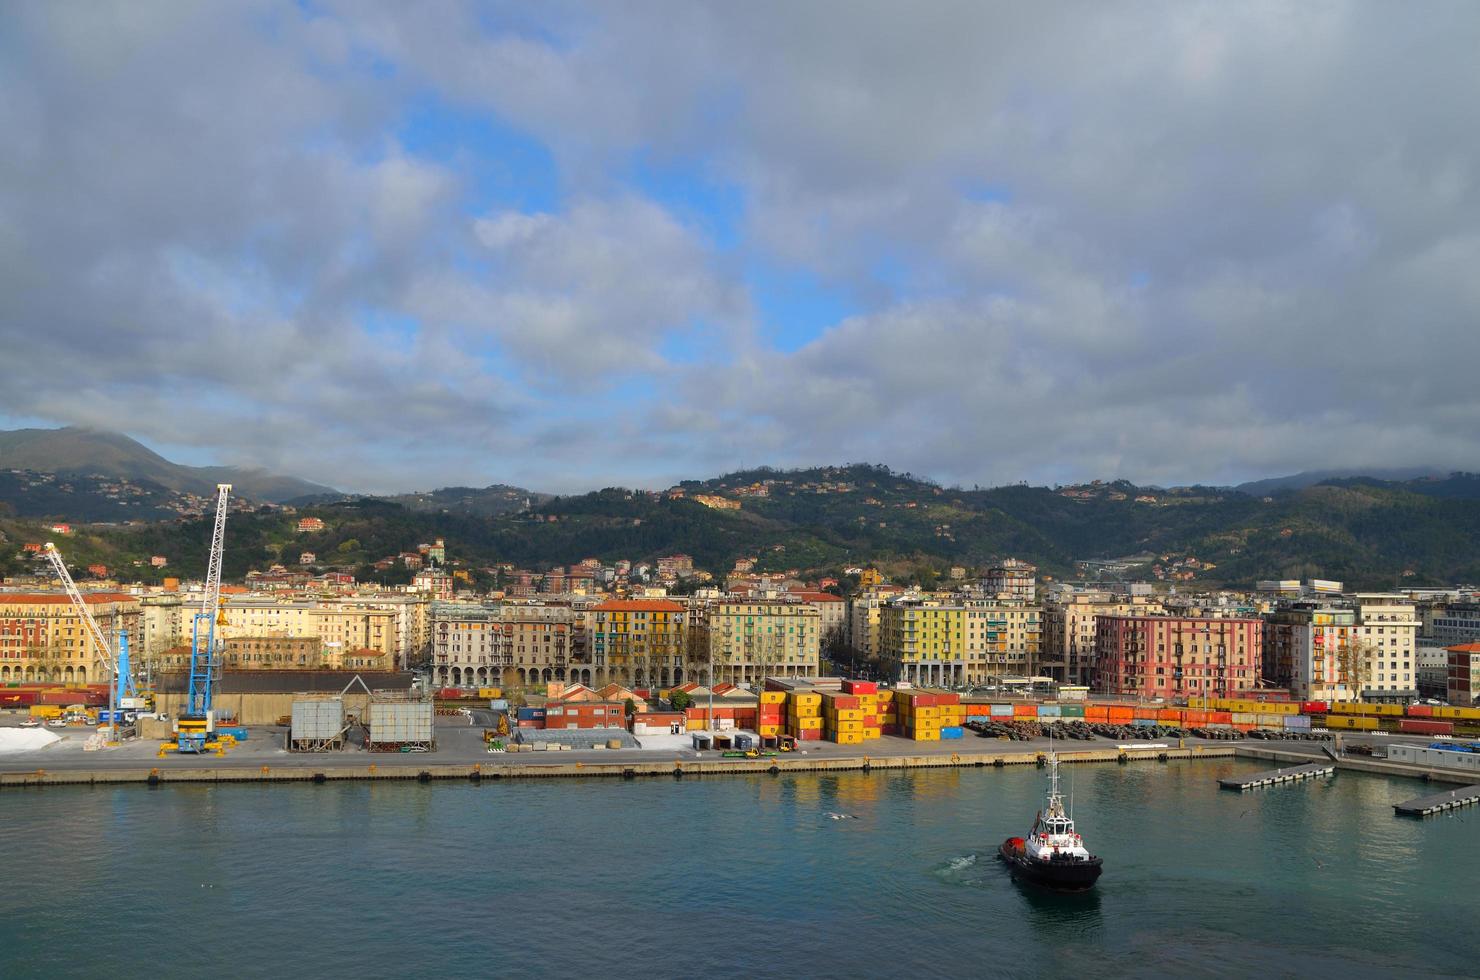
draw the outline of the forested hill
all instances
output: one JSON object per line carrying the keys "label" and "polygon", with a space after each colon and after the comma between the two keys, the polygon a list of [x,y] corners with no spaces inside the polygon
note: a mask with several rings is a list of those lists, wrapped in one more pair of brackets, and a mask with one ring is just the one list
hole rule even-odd
{"label": "forested hill", "polygon": [[[689,553],[699,567],[722,574],[740,557],[755,557],[761,570],[835,571],[854,564],[880,563],[897,576],[932,577],[955,565],[977,568],[1008,555],[1034,561],[1049,575],[1078,577],[1082,561],[1122,561],[1126,577],[1162,576],[1192,584],[1249,584],[1260,578],[1322,576],[1369,589],[1480,580],[1480,481],[1471,475],[1396,483],[1359,479],[1339,480],[1265,498],[1206,486],[1162,490],[1115,483],[1060,487],[947,488],[882,467],[859,465],[792,471],[753,470],[685,484],[666,494],[614,489],[530,502],[529,508],[495,515],[428,508],[368,497],[300,508],[295,517],[275,511],[231,516],[225,572],[232,578],[276,562],[293,565],[302,551],[313,551],[319,563],[365,572],[368,563],[443,536],[452,557],[474,568],[503,562],[538,569],[591,557],[645,561],[676,552]],[[129,575],[146,573],[131,564],[158,553],[169,558],[168,574],[200,575],[207,531],[202,521],[189,519],[120,527],[86,527],[62,544],[73,564],[100,561]],[[20,544],[46,535],[35,522],[0,519],[0,562],[10,574],[25,568]],[[295,521],[306,514],[324,518],[324,532],[298,535]]]}

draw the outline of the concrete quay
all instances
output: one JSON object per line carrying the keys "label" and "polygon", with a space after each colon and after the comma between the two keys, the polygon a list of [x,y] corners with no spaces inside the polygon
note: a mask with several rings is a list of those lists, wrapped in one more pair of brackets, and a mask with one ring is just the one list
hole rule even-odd
{"label": "concrete quay", "polygon": [[[596,777],[621,778],[657,777],[680,778],[709,776],[950,767],[999,767],[1036,764],[1051,745],[1045,740],[1019,743],[971,738],[957,743],[919,743],[889,736],[864,747],[806,742],[806,750],[767,758],[733,759],[687,750],[640,749],[530,753],[487,753],[469,739],[455,739],[439,728],[439,749],[430,753],[370,753],[359,751],[301,754],[261,748],[263,743],[244,742],[224,756],[141,758],[143,746],[125,746],[105,752],[54,754],[32,753],[24,760],[0,760],[0,788],[137,783],[150,785],[237,782],[323,782],[350,780],[474,780],[517,778]],[[1121,749],[1111,743],[1067,750],[1062,742],[1053,745],[1063,763],[1109,763],[1233,757],[1235,746],[1226,742],[1196,743],[1182,747]]]}

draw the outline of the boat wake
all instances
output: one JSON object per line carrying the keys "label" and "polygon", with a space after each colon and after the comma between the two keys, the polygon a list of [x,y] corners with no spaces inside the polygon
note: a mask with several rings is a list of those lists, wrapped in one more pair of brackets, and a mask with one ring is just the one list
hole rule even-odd
{"label": "boat wake", "polygon": [[979,862],[980,855],[976,852],[949,858],[942,864],[934,869],[934,875],[946,883],[969,886],[977,886],[987,879],[987,874],[984,868]]}

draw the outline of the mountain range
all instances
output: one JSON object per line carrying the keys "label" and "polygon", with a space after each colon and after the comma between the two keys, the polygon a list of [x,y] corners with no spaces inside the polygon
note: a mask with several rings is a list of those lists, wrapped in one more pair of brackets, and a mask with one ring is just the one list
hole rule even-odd
{"label": "mountain range", "polygon": [[53,429],[20,429],[0,432],[0,469],[22,470],[71,477],[99,477],[112,481],[122,480],[177,493],[211,496],[219,483],[232,483],[234,493],[254,501],[278,503],[311,495],[338,494],[331,488],[290,476],[272,474],[260,469],[218,466],[195,467],[174,463],[124,434],[79,427]]}
{"label": "mountain range", "polygon": [[[308,551],[317,563],[368,573],[371,563],[442,536],[456,560],[475,570],[505,563],[537,570],[591,558],[645,562],[673,553],[689,553],[698,567],[722,575],[740,558],[753,558],[757,570],[836,574],[853,565],[878,563],[897,579],[926,581],[1013,555],[1035,562],[1051,577],[1159,578],[1169,582],[1245,585],[1262,578],[1324,577],[1370,589],[1480,581],[1480,475],[1462,473],[1383,479],[1361,473],[1303,474],[1281,487],[1262,481],[1245,487],[1142,487],[1123,481],[1049,487],[951,488],[871,463],[789,470],[755,469],[684,483],[666,492],[614,489],[555,497],[510,486],[462,487],[388,497],[346,495],[299,480],[248,471],[178,466],[121,436],[55,429],[51,447],[31,432],[0,434],[0,541],[35,541],[46,532],[38,519],[128,523],[128,527],[96,528],[68,543],[69,560],[147,567],[150,555],[165,555],[170,574],[199,575],[205,535],[200,497],[225,475],[251,499],[294,503],[298,514],[322,517],[324,530],[299,535],[295,518],[275,509],[234,515],[228,526],[228,575],[277,563],[293,566]],[[15,573],[26,567],[19,551],[0,544],[0,571]]]}

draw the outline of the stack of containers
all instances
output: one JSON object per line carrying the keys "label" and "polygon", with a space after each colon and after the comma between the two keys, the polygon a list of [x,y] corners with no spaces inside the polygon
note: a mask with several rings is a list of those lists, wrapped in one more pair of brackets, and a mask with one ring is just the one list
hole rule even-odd
{"label": "stack of containers", "polygon": [[824,738],[845,745],[861,744],[863,740],[864,711],[860,697],[839,692],[823,691],[822,696],[823,704]]}
{"label": "stack of containers", "polygon": [[882,724],[879,707],[880,697],[876,682],[844,680],[842,684],[843,693],[859,698],[859,706],[863,713],[863,740],[878,739],[882,734]]}
{"label": "stack of containers", "polygon": [[1011,704],[992,704],[990,707],[990,717],[996,721],[1010,721],[1014,716],[1014,706]]}
{"label": "stack of containers", "polygon": [[939,709],[941,722],[940,737],[944,739],[961,739],[965,733],[963,727],[966,715],[966,706],[960,704],[960,694],[948,692],[936,692],[936,702]]}
{"label": "stack of containers", "polygon": [[788,733],[800,741],[807,740],[821,740],[823,736],[822,694],[814,690],[801,689],[789,692],[787,721]]}
{"label": "stack of containers", "polygon": [[918,741],[940,741],[940,710],[936,703],[936,696],[931,692],[905,691],[896,693],[895,700],[898,707],[905,737]]}
{"label": "stack of containers", "polygon": [[763,737],[778,736],[782,733],[786,710],[786,695],[784,691],[768,691],[761,692],[757,718],[757,733]]}
{"label": "stack of containers", "polygon": [[1015,703],[1011,706],[1014,720],[1029,721],[1033,721],[1037,719],[1038,715],[1038,705],[1030,703]]}
{"label": "stack of containers", "polygon": [[876,691],[877,718],[881,735],[898,735],[900,731],[900,725],[896,692],[892,690]]}

